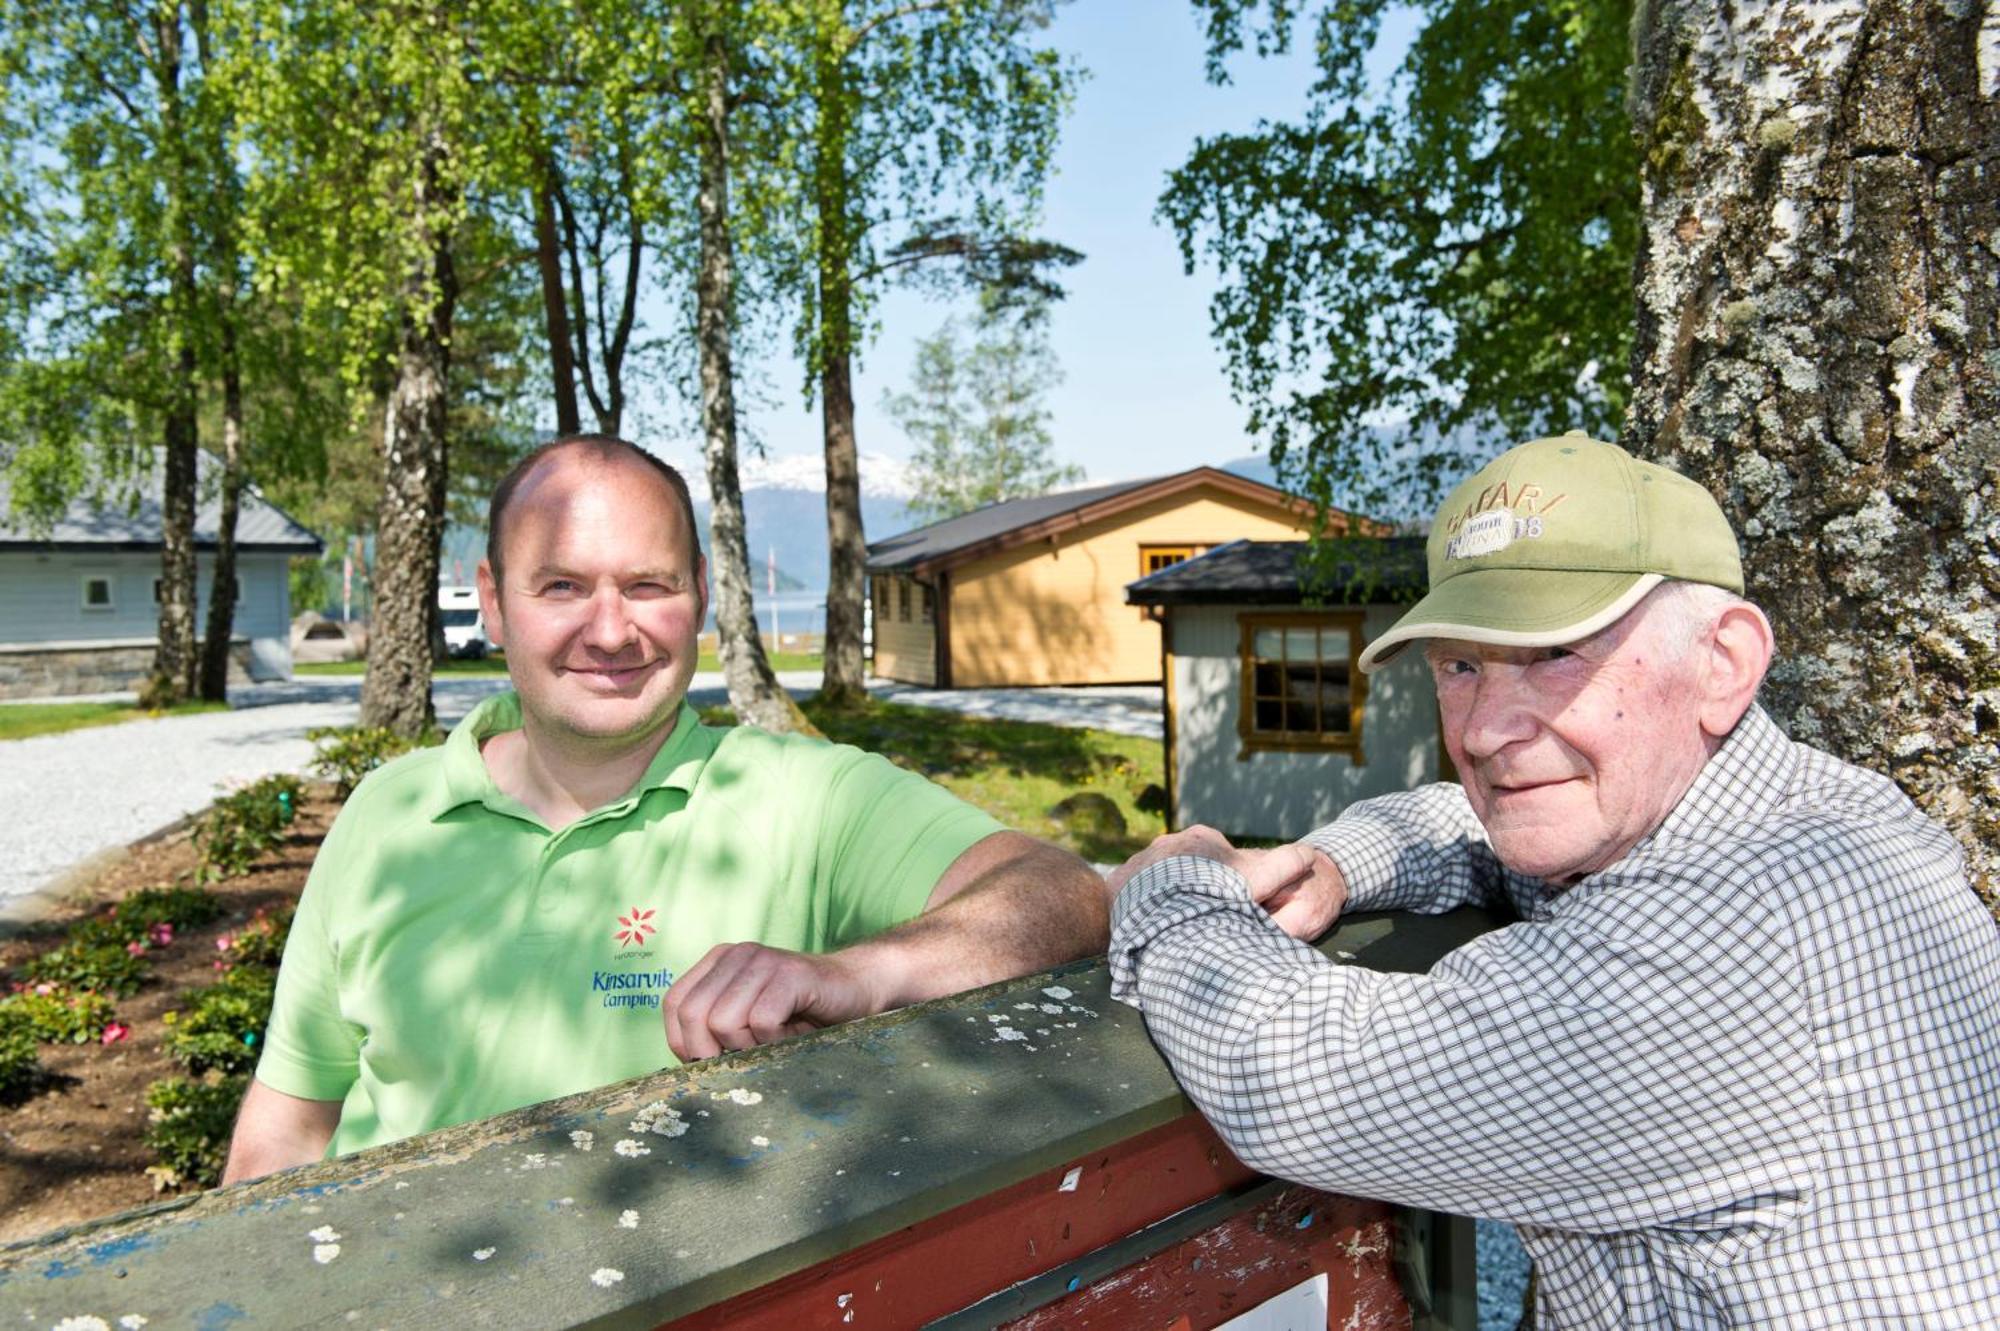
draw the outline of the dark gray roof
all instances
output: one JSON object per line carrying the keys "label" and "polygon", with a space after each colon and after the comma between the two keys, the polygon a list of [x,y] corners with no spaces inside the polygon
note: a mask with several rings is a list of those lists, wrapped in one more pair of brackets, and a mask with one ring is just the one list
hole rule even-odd
{"label": "dark gray roof", "polygon": [[1017,529],[1033,525],[1154,484],[1166,478],[1156,477],[1000,502],[869,544],[866,568],[871,572],[889,572],[912,567],[975,545],[991,541]]}
{"label": "dark gray roof", "polygon": [[[142,481],[136,504],[119,497],[101,502],[86,498],[76,499],[47,532],[37,532],[22,518],[11,513],[11,491],[7,475],[0,471],[0,548],[93,550],[112,549],[143,550],[160,548],[163,523],[160,498],[164,469],[157,463]],[[319,537],[247,485],[241,496],[236,533],[238,551],[318,555],[325,547]],[[219,483],[220,461],[204,451],[199,456],[195,542],[198,548],[214,548],[220,513]]]}
{"label": "dark gray roof", "polygon": [[[1300,604],[1303,599],[1303,562],[1310,543],[1303,541],[1272,542],[1237,540],[1127,585],[1127,603],[1138,605],[1247,604]],[[1425,540],[1421,537],[1357,537],[1339,542],[1342,550],[1321,599],[1329,603],[1364,604],[1412,601],[1426,590]]]}

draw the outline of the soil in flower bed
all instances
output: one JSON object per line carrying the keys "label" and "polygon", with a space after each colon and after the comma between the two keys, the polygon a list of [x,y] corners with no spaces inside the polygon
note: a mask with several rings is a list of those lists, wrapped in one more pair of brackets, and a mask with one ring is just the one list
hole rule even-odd
{"label": "soil in flower bed", "polygon": [[[154,1081],[186,1073],[164,1048],[164,1012],[184,1007],[183,995],[217,980],[218,940],[248,924],[259,909],[272,912],[296,900],[326,828],[338,807],[318,788],[304,801],[286,842],[245,875],[208,885],[224,906],[224,913],[210,925],[179,930],[171,944],[147,952],[149,976],[136,996],[115,1000],[117,1019],[130,1033],[116,1044],[41,1045],[45,1084],[13,1104],[0,1104],[0,1243],[29,1238],[57,1227],[147,1204],[158,1196],[145,1168],[156,1162],[141,1138],[147,1122],[146,1090]],[[13,980],[27,957],[58,946],[67,927],[142,888],[172,884],[193,871],[197,856],[186,829],[133,847],[130,854],[72,892],[64,908],[16,936],[0,940],[0,970]]]}

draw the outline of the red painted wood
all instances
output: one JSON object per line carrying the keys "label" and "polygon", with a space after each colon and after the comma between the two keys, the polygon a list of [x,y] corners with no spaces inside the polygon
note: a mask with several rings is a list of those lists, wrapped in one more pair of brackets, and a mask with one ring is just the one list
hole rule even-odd
{"label": "red painted wood", "polygon": [[[667,1324],[674,1331],[700,1331],[725,1327],[750,1331],[800,1331],[804,1328],[907,1327],[955,1311],[998,1290],[1062,1264],[1195,1204],[1245,1185],[1258,1177],[1237,1161],[1198,1115],[1190,1115],[1093,1155],[983,1197],[792,1276]],[[1072,1192],[1059,1189],[1071,1167],[1082,1170]]]}
{"label": "red painted wood", "polygon": [[[1346,1331],[1409,1331],[1411,1316],[1391,1264],[1393,1240],[1389,1208],[1384,1204],[1292,1188],[1252,1211],[1247,1211],[1005,1325],[1012,1331],[1208,1331],[1323,1272],[1328,1276],[1328,1326]],[[1310,1213],[1313,1223],[1301,1230],[1298,1222]]]}
{"label": "red painted wood", "polygon": [[[1258,1177],[1238,1162],[1199,1116],[1191,1115],[1082,1160],[988,1195],[793,1275],[666,1324],[673,1331],[806,1331],[810,1328],[909,1328],[940,1317],[1147,1227],[1187,1207],[1245,1186]],[[1271,1209],[1270,1204],[1236,1218],[1252,1228],[1240,1233],[1232,1220],[1217,1228],[1216,1264],[1185,1240],[1169,1253],[1185,1252],[1188,1273],[1254,1270],[1261,1282],[1266,1272],[1290,1271],[1300,1251],[1316,1254],[1324,1269],[1362,1272],[1348,1281],[1362,1298],[1374,1299],[1376,1286],[1367,1279],[1378,1246],[1383,1270],[1388,1269],[1387,1207],[1303,1193],[1326,1214],[1305,1231],[1294,1228],[1307,1203],[1295,1205],[1289,1219],[1258,1234],[1253,1218]],[[1146,1325],[1165,1326],[1182,1310],[1194,1316],[1192,1331],[1215,1325],[1200,1308],[1252,1307],[1205,1275],[1194,1283],[1194,1305],[1173,1308]],[[1072,1191],[1059,1188],[1071,1166],[1081,1169]],[[1321,1266],[1269,1288],[1279,1293]],[[1077,1295],[1113,1284],[1122,1273],[1115,1273]],[[1128,1325],[1099,1319],[1100,1327]]]}

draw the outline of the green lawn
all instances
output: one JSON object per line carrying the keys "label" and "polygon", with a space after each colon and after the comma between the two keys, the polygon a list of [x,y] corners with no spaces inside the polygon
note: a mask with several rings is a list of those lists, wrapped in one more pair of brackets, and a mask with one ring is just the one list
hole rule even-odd
{"label": "green lawn", "polygon": [[[920,772],[1010,826],[1068,847],[1096,863],[1121,863],[1164,830],[1162,816],[1137,809],[1140,791],[1163,780],[1163,744],[1159,741],[1100,731],[970,717],[938,709],[874,702],[852,709],[828,709],[809,698],[801,707],[829,739],[878,752],[904,767]],[[1063,824],[1048,811],[1066,796],[1092,791],[1110,798],[1125,819],[1125,833]],[[734,717],[728,708],[710,708],[703,717],[710,724],[732,724]]]}
{"label": "green lawn", "polygon": [[[496,655],[480,660],[452,659],[437,667],[434,673],[440,675],[486,677],[504,676],[506,672],[504,656]],[[293,666],[296,674],[308,676],[358,676],[366,673],[366,661],[300,664]],[[770,656],[774,669],[781,671],[820,670],[823,658],[816,654],[781,652]],[[698,660],[697,670],[703,672],[719,672],[722,664],[714,654],[703,652]]]}
{"label": "green lawn", "polygon": [[131,703],[111,702],[19,703],[0,706],[0,741],[19,739],[170,714],[175,715],[227,710],[226,703],[198,702],[183,704],[165,712],[147,711]]}

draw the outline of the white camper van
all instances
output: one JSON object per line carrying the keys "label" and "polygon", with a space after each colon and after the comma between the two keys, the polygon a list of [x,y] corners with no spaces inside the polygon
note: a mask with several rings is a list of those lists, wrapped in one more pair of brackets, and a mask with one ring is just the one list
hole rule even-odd
{"label": "white camper van", "polygon": [[473,587],[445,587],[439,588],[438,601],[443,633],[450,656],[478,659],[487,655],[490,645],[484,630],[477,590]]}

